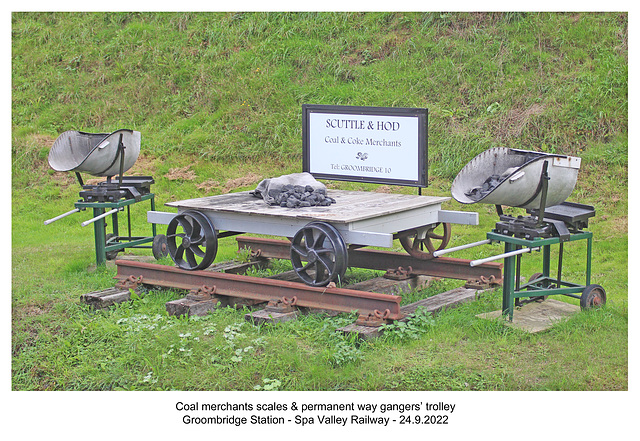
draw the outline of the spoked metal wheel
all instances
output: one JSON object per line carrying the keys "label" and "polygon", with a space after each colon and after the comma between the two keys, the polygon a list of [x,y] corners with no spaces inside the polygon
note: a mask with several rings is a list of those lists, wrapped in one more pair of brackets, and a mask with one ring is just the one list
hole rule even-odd
{"label": "spoked metal wheel", "polygon": [[[529,278],[528,283],[530,286],[534,286],[540,288],[550,288],[550,282],[543,279],[544,274],[539,272],[535,273]],[[528,301],[530,302],[537,301],[543,301],[547,299],[548,295],[542,296],[537,296],[526,298],[516,298],[516,306],[521,306]],[[532,288],[527,288],[527,291],[532,291]],[[538,282],[534,282],[539,279],[542,279]]]}
{"label": "spoked metal wheel", "polygon": [[435,223],[424,228],[407,231],[400,235],[399,240],[403,248],[414,258],[425,260],[432,258],[435,251],[444,249],[447,245],[451,236],[451,225],[448,223]]}
{"label": "spoked metal wheel", "polygon": [[215,258],[217,253],[217,235],[211,221],[204,215],[198,211],[190,210],[175,216],[168,225],[166,238],[168,250],[170,255],[177,266],[183,269],[190,270],[195,270],[204,269],[211,265]]}
{"label": "spoked metal wheel", "polygon": [[293,267],[300,279],[310,286],[325,286],[344,277],[348,264],[348,253],[347,248],[339,232],[332,225],[322,222],[311,222],[298,231],[292,240],[291,249],[291,260]]}
{"label": "spoked metal wheel", "polygon": [[606,293],[603,287],[597,284],[593,284],[586,286],[582,293],[580,300],[580,305],[582,309],[595,308],[603,306],[606,302]]}
{"label": "spoked metal wheel", "polygon": [[[105,243],[108,247],[108,245],[113,245],[117,243],[117,239],[115,234],[109,233],[105,235]],[[114,250],[112,251],[106,251],[105,254],[107,260],[115,260],[120,250]],[[115,238],[116,238],[115,240],[111,240]]]}
{"label": "spoked metal wheel", "polygon": [[167,256],[168,252],[168,244],[167,237],[162,234],[158,234],[153,238],[152,245],[152,253],[156,260],[159,260]]}

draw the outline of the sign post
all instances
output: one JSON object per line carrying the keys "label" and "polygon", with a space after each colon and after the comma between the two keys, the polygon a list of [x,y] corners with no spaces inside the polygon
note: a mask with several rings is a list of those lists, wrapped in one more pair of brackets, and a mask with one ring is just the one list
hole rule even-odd
{"label": "sign post", "polygon": [[303,109],[302,131],[303,135],[303,170],[310,173],[317,178],[420,187],[427,187],[427,170],[428,110],[417,108],[398,108],[310,105],[304,104]]}

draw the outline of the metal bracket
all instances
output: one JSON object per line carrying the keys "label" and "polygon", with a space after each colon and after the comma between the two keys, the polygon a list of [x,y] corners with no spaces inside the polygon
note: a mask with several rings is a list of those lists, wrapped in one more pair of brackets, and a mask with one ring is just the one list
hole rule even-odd
{"label": "metal bracket", "polygon": [[570,233],[567,227],[566,223],[560,220],[549,219],[545,218],[544,220],[552,224],[558,234],[559,239],[560,237],[560,242],[564,242],[568,241],[570,237]]}
{"label": "metal bracket", "polygon": [[474,289],[487,289],[492,287],[501,285],[502,281],[495,278],[492,274],[489,278],[482,276],[478,279],[472,279],[468,280],[465,284],[465,288]]}
{"label": "metal bracket", "polygon": [[386,273],[382,277],[393,280],[406,280],[414,277],[413,269],[410,265],[407,269],[402,268],[404,267],[399,267],[395,269],[388,269]]}
{"label": "metal bracket", "polygon": [[288,298],[283,296],[282,298],[274,299],[270,300],[267,304],[264,309],[271,312],[283,313],[287,313],[292,312],[296,310],[295,306],[297,302],[297,297],[293,296],[292,298]]}
{"label": "metal bracket", "polygon": [[190,291],[186,297],[188,300],[199,301],[203,301],[212,299],[216,291],[216,286],[211,286],[203,285],[198,288],[190,290]]}
{"label": "metal bracket", "polygon": [[131,275],[126,278],[117,282],[115,287],[119,289],[124,289],[126,290],[131,289],[136,290],[141,283],[142,285],[143,276],[141,275],[137,277],[132,275]]}
{"label": "metal bracket", "polygon": [[387,309],[383,312],[378,310],[374,310],[374,312],[367,315],[360,315],[356,321],[356,325],[362,326],[373,327],[378,327],[389,322],[388,318],[391,310]]}

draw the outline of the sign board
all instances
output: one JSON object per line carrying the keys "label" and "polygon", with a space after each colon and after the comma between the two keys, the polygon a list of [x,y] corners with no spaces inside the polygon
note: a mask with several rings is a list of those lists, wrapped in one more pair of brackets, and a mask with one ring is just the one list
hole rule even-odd
{"label": "sign board", "polygon": [[302,123],[303,143],[303,170],[320,179],[341,180],[421,187],[427,187],[427,168],[428,110],[417,108],[396,108],[312,105],[305,105],[303,107]]}

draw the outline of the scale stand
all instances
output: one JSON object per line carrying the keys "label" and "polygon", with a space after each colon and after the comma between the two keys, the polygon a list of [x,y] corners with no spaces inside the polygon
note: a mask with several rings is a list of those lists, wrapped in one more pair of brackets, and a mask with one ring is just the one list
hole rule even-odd
{"label": "scale stand", "polygon": [[[548,184],[549,180],[548,163],[545,159],[535,195],[521,205],[528,205],[540,195],[540,203],[538,209],[527,209],[529,216],[511,216],[503,214],[502,205],[495,205],[500,221],[496,223],[495,229],[487,234],[485,240],[447,250],[436,251],[432,254],[437,257],[449,252],[469,248],[494,242],[503,242],[505,245],[503,254],[472,261],[469,265],[474,266],[504,258],[503,283],[502,314],[513,322],[514,306],[520,306],[527,302],[546,299],[550,295],[563,295],[579,299],[582,309],[603,305],[606,301],[606,294],[601,285],[591,284],[591,266],[593,233],[582,230],[588,227],[588,218],[595,216],[595,208],[588,205],[566,202],[546,208]],[[586,240],[586,267],[584,284],[570,282],[562,279],[564,243]],[[526,283],[520,283],[522,255],[534,251],[543,251],[542,271],[533,274]],[[551,248],[554,244],[559,246],[556,278],[551,276]]]}
{"label": "scale stand", "polygon": [[[504,254],[471,262],[472,266],[491,260],[504,259],[502,314],[513,321],[514,306],[520,306],[528,301],[543,300],[550,295],[563,295],[579,299],[582,309],[606,303],[606,294],[601,285],[591,285],[591,262],[593,233],[581,231],[588,226],[588,218],[595,216],[595,208],[587,205],[566,202],[552,207],[546,207],[546,200],[549,177],[548,172],[548,161],[544,162],[537,193],[541,195],[540,206],[537,210],[526,210],[531,215],[515,217],[503,215],[501,206],[498,210],[500,220],[492,232],[487,233],[487,239],[493,242],[501,242],[505,243]],[[573,242],[587,240],[585,281],[584,285],[562,280],[563,259],[565,242]],[[541,250],[543,254],[542,272],[533,274],[526,283],[520,284],[522,254]],[[558,245],[557,277],[551,278],[551,245]]]}
{"label": "scale stand", "polygon": [[[132,230],[130,208],[133,204],[144,201],[150,201],[151,211],[155,211],[155,195],[149,190],[154,182],[153,178],[149,176],[124,176],[125,153],[126,147],[123,142],[123,136],[121,132],[118,142],[117,151],[109,167],[113,167],[119,159],[119,172],[117,180],[112,180],[113,176],[107,176],[106,181],[90,185],[85,184],[79,171],[75,171],[76,177],[82,189],[79,194],[81,198],[74,205],[75,209],[44,222],[46,225],[74,213],[91,208],[93,212],[93,218],[81,223],[83,227],[93,223],[97,266],[105,265],[107,260],[115,258],[118,252],[128,248],[151,248],[155,258],[159,259],[167,255],[166,236],[158,235],[155,222],[151,224],[152,236],[132,236]],[[126,208],[127,214],[127,236],[120,236],[118,214]],[[112,221],[112,233],[107,233],[106,218],[110,216]],[[143,245],[151,242],[152,246]]]}

